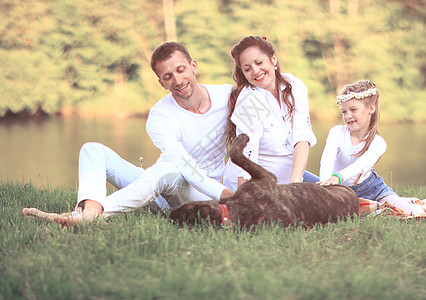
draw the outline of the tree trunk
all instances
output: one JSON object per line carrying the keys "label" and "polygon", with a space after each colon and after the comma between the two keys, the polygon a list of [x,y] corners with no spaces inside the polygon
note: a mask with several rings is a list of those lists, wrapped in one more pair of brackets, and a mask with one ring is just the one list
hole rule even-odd
{"label": "tree trunk", "polygon": [[351,16],[356,16],[358,15],[359,7],[359,0],[348,0],[348,14]]}
{"label": "tree trunk", "polygon": [[340,8],[340,0],[329,0],[329,9],[331,16],[337,16],[339,14]]}
{"label": "tree trunk", "polygon": [[[333,33],[334,65],[333,69],[335,74],[334,78],[335,82],[331,84],[333,84],[335,89],[336,94],[339,94],[341,90],[345,84],[345,67],[344,58],[345,47],[343,42],[339,34]],[[330,13],[331,19],[339,19],[341,14],[340,5],[340,0],[329,0]]]}
{"label": "tree trunk", "polygon": [[173,0],[163,0],[163,6],[164,20],[165,28],[166,40],[168,41],[177,40],[176,31],[175,19],[174,14],[174,5]]}
{"label": "tree trunk", "polygon": [[336,35],[334,35],[334,49],[335,75],[335,88],[336,94],[339,94],[346,83],[346,74],[345,63],[344,58],[345,46],[340,36]]}

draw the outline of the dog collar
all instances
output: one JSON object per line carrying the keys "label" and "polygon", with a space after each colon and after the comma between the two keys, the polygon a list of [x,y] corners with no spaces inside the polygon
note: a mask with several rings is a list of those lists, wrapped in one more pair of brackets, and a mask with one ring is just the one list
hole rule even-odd
{"label": "dog collar", "polygon": [[231,221],[230,216],[229,208],[227,204],[219,204],[220,211],[222,216],[222,225],[227,226],[225,225],[229,225]]}

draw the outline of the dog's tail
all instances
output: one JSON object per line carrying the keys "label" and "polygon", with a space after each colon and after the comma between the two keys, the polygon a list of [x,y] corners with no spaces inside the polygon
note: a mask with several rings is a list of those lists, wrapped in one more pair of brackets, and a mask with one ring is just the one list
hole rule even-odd
{"label": "dog's tail", "polygon": [[246,134],[240,134],[232,143],[230,151],[230,157],[232,161],[250,174],[253,179],[264,179],[268,178],[273,180],[277,182],[276,176],[259,165],[253,162],[249,159],[243,154],[243,150],[247,145],[249,138]]}

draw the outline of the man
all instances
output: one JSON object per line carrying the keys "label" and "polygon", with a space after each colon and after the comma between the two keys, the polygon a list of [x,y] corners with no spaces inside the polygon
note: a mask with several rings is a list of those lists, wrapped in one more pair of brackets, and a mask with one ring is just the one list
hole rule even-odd
{"label": "man", "polygon": [[[67,225],[93,221],[97,217],[106,217],[117,213],[131,211],[145,206],[160,196],[166,199],[172,210],[189,201],[198,201],[212,199],[219,199],[231,196],[233,192],[220,183],[224,172],[224,161],[226,150],[224,131],[228,114],[227,103],[232,86],[228,85],[201,85],[197,83],[196,75],[198,71],[197,62],[191,58],[187,50],[182,44],[175,42],[161,44],[154,52],[151,59],[151,67],[158,77],[162,87],[171,92],[151,108],[147,122],[147,131],[154,143],[162,152],[156,164],[145,170],[131,164],[120,157],[111,149],[98,143],[86,143],[81,149],[79,161],[79,187],[76,211],[66,214],[45,213],[34,208],[24,208],[21,213],[25,216],[32,216]],[[106,197],[106,180],[120,189]]]}

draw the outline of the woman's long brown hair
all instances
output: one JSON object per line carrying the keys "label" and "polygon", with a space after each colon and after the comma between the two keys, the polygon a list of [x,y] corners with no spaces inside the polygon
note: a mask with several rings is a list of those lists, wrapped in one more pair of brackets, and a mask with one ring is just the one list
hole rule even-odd
{"label": "woman's long brown hair", "polygon": [[[271,58],[276,52],[272,44],[264,38],[256,36],[247,36],[236,44],[231,51],[231,54],[235,62],[233,76],[236,85],[232,91],[228,102],[229,114],[227,120],[226,135],[227,133],[227,142],[230,144],[236,135],[236,126],[232,123],[231,118],[234,111],[237,99],[243,88],[251,85],[244,75],[240,65],[239,59],[242,52],[251,47],[256,47]],[[288,115],[292,120],[293,116],[295,103],[291,85],[282,75],[280,69],[279,62],[277,62],[277,69],[275,70],[276,80],[276,86],[277,94],[280,95],[282,100],[286,106],[288,111]],[[282,84],[286,87],[282,92],[280,88]]]}

